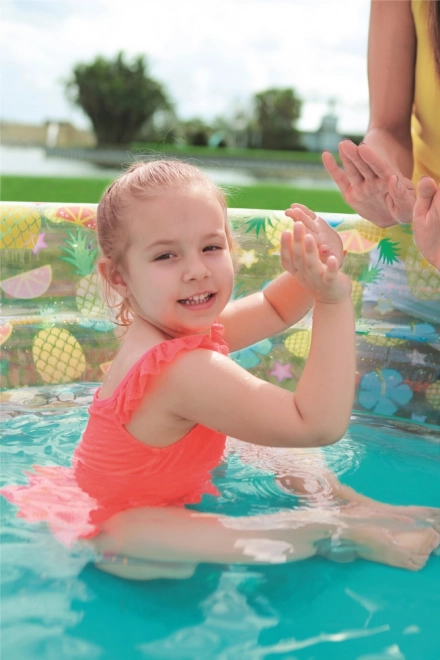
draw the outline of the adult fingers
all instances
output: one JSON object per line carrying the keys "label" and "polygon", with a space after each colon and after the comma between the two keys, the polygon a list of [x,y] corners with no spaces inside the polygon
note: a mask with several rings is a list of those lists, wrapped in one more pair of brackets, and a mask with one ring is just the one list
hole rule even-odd
{"label": "adult fingers", "polygon": [[349,140],[345,140],[340,143],[339,150],[342,160],[342,154],[351,161],[364,180],[372,180],[376,179],[376,175],[368,163],[361,156],[359,148],[354,143]]}
{"label": "adult fingers", "polygon": [[427,176],[423,176],[418,182],[417,187],[418,196],[414,208],[414,223],[425,223],[427,219],[428,213],[432,208],[434,198],[437,193],[437,187],[433,179]]}
{"label": "adult fingers", "polygon": [[365,143],[361,143],[358,148],[358,153],[363,160],[370,168],[374,173],[374,174],[380,178],[387,178],[395,173],[386,160],[385,160],[377,154],[375,150]]}
{"label": "adult fingers", "polygon": [[339,148],[339,154],[346,174],[350,182],[354,186],[361,185],[364,181],[363,177],[353,162],[350,157],[347,156],[340,143]]}
{"label": "adult fingers", "polygon": [[410,182],[405,186],[405,180],[401,180],[397,175],[393,174],[388,178],[388,192],[385,197],[386,204],[390,213],[399,224],[407,224],[412,222],[415,197],[414,187]]}
{"label": "adult fingers", "polygon": [[343,196],[346,196],[350,192],[352,185],[344,171],[340,168],[338,166],[334,158],[330,152],[324,151],[322,155],[322,161],[325,168],[329,174],[338,186]]}

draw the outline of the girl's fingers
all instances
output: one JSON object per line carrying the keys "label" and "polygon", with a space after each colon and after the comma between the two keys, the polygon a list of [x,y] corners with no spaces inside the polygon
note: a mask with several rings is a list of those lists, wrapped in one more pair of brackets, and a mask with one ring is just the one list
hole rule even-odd
{"label": "girl's fingers", "polygon": [[341,168],[339,168],[334,158],[330,152],[326,151],[322,155],[322,161],[326,170],[338,186],[343,196],[347,195],[350,191],[352,186],[347,176]]}
{"label": "girl's fingers", "polygon": [[319,256],[322,263],[326,264],[331,254],[331,251],[328,245],[322,243],[319,247]]}
{"label": "girl's fingers", "polygon": [[339,263],[335,256],[331,256],[327,261],[326,267],[324,272],[322,276],[322,280],[324,285],[328,286],[333,284],[337,280],[339,273]]}
{"label": "girl's fingers", "polygon": [[312,219],[314,219],[317,217],[315,212],[311,210],[306,206],[302,204],[298,203],[293,203],[290,208],[293,209],[299,209],[309,217]]}
{"label": "girl's fingers", "polygon": [[291,232],[286,231],[281,234],[280,251],[281,262],[284,269],[289,272],[292,272],[293,268],[292,261],[292,249],[293,237]]}
{"label": "girl's fingers", "polygon": [[304,265],[306,270],[319,272],[322,265],[319,258],[318,249],[316,242],[312,236],[308,234],[306,234],[303,241],[304,245]]}
{"label": "girl's fingers", "polygon": [[312,212],[307,213],[300,208],[292,208],[285,211],[285,215],[291,218],[295,223],[302,222],[307,229],[312,232],[317,232],[317,227],[315,219],[317,215]]}

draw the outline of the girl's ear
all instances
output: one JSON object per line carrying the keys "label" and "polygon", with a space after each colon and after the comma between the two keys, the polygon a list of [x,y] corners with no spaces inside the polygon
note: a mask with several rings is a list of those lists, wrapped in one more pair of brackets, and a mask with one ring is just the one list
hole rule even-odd
{"label": "girl's ear", "polygon": [[115,266],[111,259],[107,257],[102,257],[98,259],[97,266],[98,271],[101,276],[113,290],[115,290],[122,298],[126,298],[129,294],[128,287],[121,271],[117,268]]}

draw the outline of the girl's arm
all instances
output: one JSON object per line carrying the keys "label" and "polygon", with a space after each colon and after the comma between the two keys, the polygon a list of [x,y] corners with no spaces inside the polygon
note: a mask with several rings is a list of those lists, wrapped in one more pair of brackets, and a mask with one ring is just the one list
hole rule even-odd
{"label": "girl's arm", "polygon": [[[282,332],[303,318],[313,305],[313,298],[309,291],[303,286],[293,274],[285,272],[269,284],[263,291],[229,303],[219,319],[225,329],[225,339],[229,345],[232,352],[253,344],[263,339]],[[313,235],[319,249],[319,255],[324,265],[332,254],[337,258],[340,267],[343,262],[343,248],[341,238],[326,222],[306,207],[300,204],[294,204],[286,211],[286,215],[294,221],[302,221],[308,233]]]}
{"label": "girl's arm", "polygon": [[368,76],[370,100],[370,121],[363,143],[358,147],[349,140],[341,142],[339,151],[343,167],[339,169],[330,152],[323,153],[323,162],[327,170],[340,188],[346,202],[361,215],[379,226],[386,227],[400,222],[407,223],[412,221],[412,212],[415,200],[414,188],[410,180],[413,168],[411,130],[411,118],[414,90],[416,38],[410,0],[372,0],[371,5],[368,52]]}
{"label": "girl's arm", "polygon": [[294,241],[291,234],[284,234],[282,241],[282,265],[291,272],[315,300],[311,349],[295,394],[255,377],[224,356],[205,350],[197,350],[183,355],[170,369],[166,380],[167,412],[171,417],[201,424],[241,440],[261,445],[302,447],[319,446],[333,443],[342,437],[348,425],[353,401],[355,381],[355,332],[350,280],[339,271],[336,257],[330,257],[326,265],[320,261],[315,239],[310,235],[305,235],[304,225],[300,221],[294,225]]}
{"label": "girl's arm", "polygon": [[313,299],[309,292],[304,288],[292,274],[285,272],[270,283],[264,290],[229,303],[218,319],[224,327],[224,337],[232,352],[251,345],[263,339],[280,333],[304,317],[313,305]]}

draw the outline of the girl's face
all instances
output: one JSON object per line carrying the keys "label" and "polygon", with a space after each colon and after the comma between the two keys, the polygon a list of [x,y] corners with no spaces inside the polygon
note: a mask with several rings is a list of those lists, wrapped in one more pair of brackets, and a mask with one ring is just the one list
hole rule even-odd
{"label": "girl's face", "polygon": [[208,193],[185,191],[176,193],[171,191],[146,200],[133,200],[126,213],[130,241],[125,256],[126,267],[121,274],[130,305],[135,315],[147,321],[171,337],[175,337],[186,334],[207,332],[229,301],[233,287],[233,266],[225,229],[224,211],[216,198]]}

